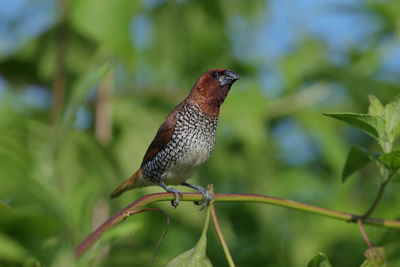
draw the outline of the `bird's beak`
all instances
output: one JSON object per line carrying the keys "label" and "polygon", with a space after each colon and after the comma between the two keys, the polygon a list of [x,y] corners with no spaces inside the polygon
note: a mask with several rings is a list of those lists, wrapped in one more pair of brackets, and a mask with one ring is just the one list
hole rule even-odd
{"label": "bird's beak", "polygon": [[226,70],[224,74],[219,79],[221,86],[228,85],[232,85],[236,80],[240,79],[240,76],[236,73],[230,70]]}

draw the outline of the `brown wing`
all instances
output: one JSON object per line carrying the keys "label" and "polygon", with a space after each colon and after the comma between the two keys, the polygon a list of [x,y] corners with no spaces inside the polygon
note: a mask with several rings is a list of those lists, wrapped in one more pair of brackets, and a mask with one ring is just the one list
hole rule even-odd
{"label": "brown wing", "polygon": [[147,150],[143,159],[141,166],[142,166],[154,158],[164,147],[170,140],[173,134],[175,127],[176,122],[175,117],[176,112],[176,108],[166,119],[160,127],[157,132],[156,135]]}

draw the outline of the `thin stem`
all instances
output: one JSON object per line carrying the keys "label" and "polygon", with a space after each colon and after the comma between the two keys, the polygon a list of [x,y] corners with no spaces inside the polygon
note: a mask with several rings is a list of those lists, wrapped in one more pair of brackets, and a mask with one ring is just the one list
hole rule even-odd
{"label": "thin stem", "polygon": [[152,258],[151,262],[153,262],[161,247],[162,242],[165,238],[168,232],[170,221],[170,219],[168,215],[165,211],[158,209],[148,209],[148,211],[157,211],[161,213],[165,217],[166,221],[165,228],[161,235],[157,244],[156,247],[155,252],[154,250]]}
{"label": "thin stem", "polygon": [[96,114],[95,127],[95,135],[99,142],[106,146],[112,138],[112,102],[113,80],[113,72],[109,71],[103,80],[100,84],[97,89],[96,106],[96,111],[95,116]]}
{"label": "thin stem", "polygon": [[[377,164],[380,168],[381,174],[384,178],[381,182],[379,189],[373,201],[368,209],[361,217],[362,220],[366,219],[374,210],[381,199],[385,190],[386,186],[394,175],[395,172],[391,172],[382,164]],[[392,143],[386,136],[385,140],[382,145],[382,148],[385,153],[389,153],[392,149]]]}
{"label": "thin stem", "polygon": [[392,177],[394,176],[393,173],[392,174],[388,174],[385,179],[381,182],[377,195],[376,195],[374,200],[368,209],[361,217],[362,219],[366,219],[374,210],[381,199],[385,190],[386,186],[389,182]]}
{"label": "thin stem", "polygon": [[367,234],[366,233],[366,232],[364,228],[363,221],[361,218],[357,220],[357,224],[359,228],[360,232],[362,236],[362,237],[368,246],[370,248],[374,247],[373,243],[370,240]]}
{"label": "thin stem", "polygon": [[222,231],[220,227],[216,213],[215,208],[213,203],[211,203],[210,206],[211,217],[212,217],[214,227],[216,231],[216,233],[223,249],[227,260],[230,267],[234,267],[236,266],[234,262],[228,247],[223,235]]}
{"label": "thin stem", "polygon": [[[230,267],[234,267],[236,266],[234,262],[226,242],[219,224],[214,204],[214,199],[213,197],[209,207],[212,220],[213,220],[213,224],[218,238],[224,251],[226,258]],[[214,196],[214,192],[213,185],[209,185],[207,189],[211,192],[212,196]]]}
{"label": "thin stem", "polygon": [[[82,242],[78,246],[75,250],[75,255],[78,257],[82,256],[89,248],[93,246],[95,242],[97,242],[100,237],[109,229],[122,221],[128,217],[132,215],[137,214],[144,212],[151,211],[155,211],[160,212],[166,216],[167,220],[167,224],[169,224],[169,218],[165,212],[159,209],[153,208],[134,210],[124,208],[115,214],[109,219],[101,225],[93,232]],[[165,236],[167,231],[167,227],[163,232],[157,245],[156,250],[153,256],[154,257],[157,253],[162,240]]]}
{"label": "thin stem", "polygon": [[66,59],[67,47],[69,28],[68,22],[69,10],[69,0],[59,0],[60,5],[61,9],[61,16],[60,21],[56,29],[56,42],[55,65],[55,71],[53,80],[52,84],[53,100],[51,114],[51,120],[54,124],[57,121],[62,109],[64,101],[65,96],[66,80]]}
{"label": "thin stem", "polygon": [[[268,204],[311,213],[344,221],[355,223],[361,216],[349,213],[337,211],[299,202],[268,196],[253,194],[214,194],[214,202],[250,202]],[[76,248],[75,252],[76,256],[80,256],[88,250],[107,230],[121,222],[125,218],[133,213],[143,212],[137,210],[143,206],[154,202],[163,201],[170,201],[174,199],[174,195],[171,193],[156,193],[144,196],[116,213],[93,232]],[[372,218],[365,218],[362,223],[389,228],[400,228],[400,221],[396,220],[391,220]],[[203,197],[200,193],[184,193],[182,197],[181,201],[201,201]]]}
{"label": "thin stem", "polygon": [[381,184],[378,191],[377,195],[376,195],[374,200],[368,209],[361,217],[364,219],[368,217],[374,210],[381,199],[385,190],[387,183],[381,183]]}

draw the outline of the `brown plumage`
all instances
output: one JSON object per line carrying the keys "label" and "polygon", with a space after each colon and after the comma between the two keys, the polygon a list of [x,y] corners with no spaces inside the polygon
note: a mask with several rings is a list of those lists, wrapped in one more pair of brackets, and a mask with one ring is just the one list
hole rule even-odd
{"label": "brown plumage", "polygon": [[175,208],[179,204],[178,197],[181,192],[165,185],[184,185],[195,189],[204,195],[203,207],[209,204],[210,198],[208,191],[202,187],[186,183],[186,181],[194,172],[198,167],[208,159],[215,146],[215,135],[216,127],[219,115],[219,110],[227,95],[232,84],[239,79],[239,75],[229,70],[219,69],[214,69],[208,71],[201,75],[192,88],[189,94],[168,116],[157,131],[156,135],[147,150],[143,159],[140,169],[111,193],[111,197],[115,198],[127,190],[139,187],[154,185],[159,185],[167,191],[174,193],[175,199],[172,203]]}

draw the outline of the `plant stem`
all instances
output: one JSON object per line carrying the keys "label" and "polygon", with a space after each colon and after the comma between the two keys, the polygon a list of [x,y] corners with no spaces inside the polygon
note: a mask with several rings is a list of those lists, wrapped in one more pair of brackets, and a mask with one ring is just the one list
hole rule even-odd
{"label": "plant stem", "polygon": [[[393,172],[389,174],[389,170],[382,164],[377,164],[381,166],[380,167],[381,173],[384,179],[381,182],[378,192],[373,201],[368,209],[360,218],[364,220],[372,213],[381,199],[385,190],[386,186],[387,185],[394,174]],[[388,141],[384,141],[382,145],[382,149],[385,153],[389,153],[392,149],[392,142]]]}
{"label": "plant stem", "polygon": [[363,219],[367,218],[374,210],[379,202],[381,198],[382,197],[386,187],[387,183],[381,183],[381,184],[378,191],[377,195],[376,195],[374,200],[368,209],[361,217]]}
{"label": "plant stem", "polygon": [[[132,215],[144,212],[151,211],[155,211],[160,212],[166,216],[167,220],[167,226],[169,223],[169,219],[165,212],[159,209],[152,208],[144,209],[136,210],[138,209],[128,209],[129,206],[116,213],[110,218],[101,225],[93,232],[82,242],[79,245],[75,250],[75,254],[78,258],[84,253],[91,247],[92,247],[97,240],[109,229],[122,221],[128,217]],[[157,253],[162,240],[165,236],[167,232],[167,227],[162,234],[156,248],[156,250],[153,256],[154,257]]]}
{"label": "plant stem", "polygon": [[357,224],[359,228],[360,232],[362,236],[362,237],[370,249],[371,248],[375,246],[373,244],[370,240],[368,236],[365,231],[363,223],[363,221],[361,218],[357,220]]}
{"label": "plant stem", "polygon": [[217,235],[225,254],[225,256],[227,260],[230,267],[234,267],[236,266],[234,262],[226,242],[223,235],[222,231],[220,227],[216,213],[215,208],[213,201],[212,201],[210,205],[210,211],[213,222],[214,227],[216,231]]}
{"label": "plant stem", "polygon": [[61,17],[59,23],[56,28],[56,38],[55,63],[55,71],[53,77],[52,86],[53,100],[51,111],[51,120],[54,124],[58,119],[60,114],[63,106],[65,96],[66,80],[66,59],[67,47],[69,28],[68,22],[69,16],[69,0],[59,0],[59,4],[61,9]]}
{"label": "plant stem", "polygon": [[368,209],[361,217],[362,219],[366,219],[374,210],[381,199],[385,190],[386,186],[389,182],[392,177],[394,176],[393,173],[391,174],[387,174],[385,179],[381,182],[377,195],[376,195],[374,200]]}
{"label": "plant stem", "polygon": [[[302,211],[353,223],[362,218],[362,216],[333,210],[294,201],[269,196],[253,194],[214,194],[213,196],[215,202],[250,202],[268,204],[287,208]],[[162,201],[170,201],[174,199],[174,195],[171,193],[156,193],[144,196],[116,213],[112,217],[106,221],[85,239],[75,250],[75,255],[79,257],[87,251],[107,230],[121,222],[124,219],[132,214],[141,212],[144,210],[138,211],[142,206],[155,202]],[[390,228],[400,228],[400,221],[396,220],[391,220],[372,218],[363,218],[363,223],[378,226]],[[202,201],[202,195],[198,193],[184,193],[182,197],[181,201]]]}

